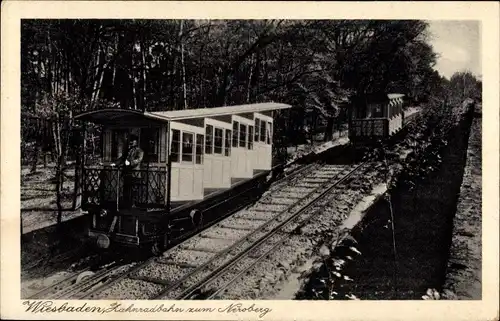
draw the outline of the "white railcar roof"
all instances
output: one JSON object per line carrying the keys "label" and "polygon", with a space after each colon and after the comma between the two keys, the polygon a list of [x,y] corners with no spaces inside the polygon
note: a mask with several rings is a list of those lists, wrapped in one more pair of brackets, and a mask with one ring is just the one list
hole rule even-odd
{"label": "white railcar roof", "polygon": [[208,108],[193,109],[169,111],[150,112],[152,115],[170,120],[179,120],[186,119],[210,117],[248,113],[268,111],[284,109],[290,108],[292,106],[284,103],[266,102],[268,103],[261,103],[231,106]]}
{"label": "white railcar roof", "polygon": [[394,99],[401,98],[405,96],[404,94],[394,93],[391,93],[387,94],[388,99]]}
{"label": "white railcar roof", "polygon": [[266,103],[261,103],[221,107],[166,111],[153,112],[124,109],[104,109],[85,112],[75,116],[75,119],[100,123],[105,123],[109,121],[132,121],[132,122],[152,120],[161,121],[174,121],[178,120],[200,118],[239,114],[277,110],[291,108],[291,105],[282,103],[268,102]]}

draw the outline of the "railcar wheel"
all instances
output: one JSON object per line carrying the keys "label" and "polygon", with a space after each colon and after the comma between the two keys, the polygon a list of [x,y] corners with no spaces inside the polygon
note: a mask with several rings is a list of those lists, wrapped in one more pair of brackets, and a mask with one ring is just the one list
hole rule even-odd
{"label": "railcar wheel", "polygon": [[87,271],[80,273],[77,278],[75,282],[75,284],[77,284],[83,281],[83,280],[88,278],[95,274],[94,272],[90,271]]}
{"label": "railcar wheel", "polygon": [[197,209],[193,209],[190,213],[190,215],[192,222],[194,228],[200,228],[203,224],[203,215],[201,211]]}
{"label": "railcar wheel", "polygon": [[155,256],[160,256],[163,254],[164,250],[163,242],[159,241],[154,241],[151,247],[151,253]]}

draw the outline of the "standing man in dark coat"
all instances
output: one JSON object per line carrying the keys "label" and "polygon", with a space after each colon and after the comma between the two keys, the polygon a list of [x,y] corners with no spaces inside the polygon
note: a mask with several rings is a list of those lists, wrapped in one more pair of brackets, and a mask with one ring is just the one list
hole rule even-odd
{"label": "standing man in dark coat", "polygon": [[133,185],[137,183],[140,179],[140,172],[136,171],[140,169],[144,154],[142,150],[138,145],[138,137],[135,135],[130,135],[129,139],[128,148],[126,152],[117,160],[117,166],[123,166],[123,173],[124,181],[123,194],[123,198],[127,207],[134,206],[134,196],[132,192],[133,188]]}

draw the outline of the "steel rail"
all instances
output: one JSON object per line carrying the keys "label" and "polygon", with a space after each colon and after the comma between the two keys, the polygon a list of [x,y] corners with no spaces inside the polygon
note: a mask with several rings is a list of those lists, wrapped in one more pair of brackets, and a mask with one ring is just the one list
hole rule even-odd
{"label": "steel rail", "polygon": [[[365,163],[362,163],[348,174],[326,190],[317,198],[310,203],[299,213],[295,215],[271,232],[263,239],[257,243],[254,244],[242,253],[233,261],[218,273],[211,278],[207,280],[196,289],[199,289],[213,282],[244,259],[250,257],[248,254],[252,252],[260,246],[265,244],[269,239],[279,233],[290,224],[295,223],[294,219],[307,212],[320,200],[334,188],[336,187],[360,169]],[[221,292],[225,290],[247,272],[279,247],[283,243],[288,239],[288,235],[285,235],[270,248],[256,258],[252,258],[253,262],[244,268],[222,286],[218,288],[215,292],[210,295],[207,299],[215,299]],[[319,213],[318,211],[312,213],[305,219],[300,222],[301,225],[307,223]],[[185,298],[190,297],[187,294]]]}
{"label": "steel rail", "polygon": [[322,187],[318,187],[310,192],[310,193],[303,197],[293,204],[292,204],[283,211],[276,214],[276,216],[262,224],[251,232],[243,237],[227,248],[214,254],[214,257],[198,267],[190,273],[189,273],[170,285],[169,287],[156,296],[156,300],[164,296],[168,293],[173,291],[180,286],[187,280],[197,274],[201,272],[211,264],[225,255],[230,253],[232,250],[236,249],[250,239],[255,235],[259,233],[269,225],[275,222],[281,215],[286,213],[296,205],[308,197]]}
{"label": "steel rail", "polygon": [[[107,282],[87,292],[82,292],[78,295],[77,291],[71,293],[77,299],[83,299],[93,295],[94,294],[102,291],[123,279],[133,274],[154,261],[154,256],[145,261],[140,263],[131,269]],[[183,239],[165,252],[171,252],[181,246],[183,241],[200,234],[210,227],[218,223],[224,219],[234,214],[247,207],[251,206],[253,202],[249,204],[244,204],[230,211],[226,214],[221,216],[217,219],[212,221],[201,229],[190,235],[187,234],[179,239]],[[314,162],[303,166],[284,177],[272,183],[273,187],[279,186],[298,178],[302,174],[312,171],[314,167],[318,165],[318,162]],[[254,188],[252,187],[232,197],[234,198],[246,193],[247,193]],[[218,206],[228,201],[228,199],[210,207]],[[109,271],[98,279],[104,279],[107,273],[108,274],[113,272]],[[87,281],[91,283],[91,280]]]}
{"label": "steel rail", "polygon": [[51,291],[56,291],[55,293],[59,292],[62,288],[64,285],[64,283],[70,283],[70,286],[77,279],[80,274],[89,270],[90,270],[90,266],[81,271],[75,272],[51,285],[42,289],[39,291],[27,297],[26,299],[47,299],[46,295],[48,294],[52,294]]}
{"label": "steel rail", "polygon": [[[88,297],[97,292],[101,291],[142,268],[151,262],[155,258],[151,258],[141,263],[126,272],[101,285],[90,291],[85,291],[91,288],[103,280],[109,275],[121,267],[120,264],[111,269],[107,267],[79,283],[75,283],[79,275],[90,270],[89,266],[77,272],[73,273],[67,277],[48,286],[35,293],[30,295],[27,299],[32,299],[63,298],[63,296],[74,296],[79,299]],[[166,251],[168,252],[172,251],[182,244],[182,242],[201,233],[206,229],[247,207],[252,206],[253,200],[234,209],[203,226],[203,228],[196,230],[192,233],[188,233],[176,239],[174,245]],[[269,187],[269,191],[273,190],[277,187],[298,179],[301,175],[306,174],[311,171],[320,164],[319,160],[315,162],[301,166],[285,174],[285,176],[271,183]],[[252,187],[227,199],[209,207],[211,209],[242,195],[256,188]],[[69,282],[69,287],[64,289],[62,288]],[[274,169],[280,166],[275,166]]]}
{"label": "steel rail", "polygon": [[[302,208],[288,218],[270,231],[236,255],[232,259],[213,271],[206,277],[194,285],[190,287],[179,295],[177,299],[184,299],[189,297],[206,283],[208,283],[226,270],[247,253],[264,242],[268,239],[276,234],[281,228],[294,219],[308,210],[320,199],[329,192],[341,182],[348,178],[352,173],[364,165],[364,162],[353,169],[346,175],[322,192],[310,202],[302,206]],[[230,251],[238,247],[253,236],[265,230],[267,226],[274,222],[299,204],[325,187],[331,184],[331,180],[336,179],[337,175],[335,177],[321,186],[313,190],[276,216],[257,228],[252,232],[227,249],[220,252],[213,258],[185,277],[177,282],[181,283],[201,270]],[[172,290],[179,285],[176,282],[176,284],[162,293],[158,298],[162,296],[167,292],[173,291]]]}

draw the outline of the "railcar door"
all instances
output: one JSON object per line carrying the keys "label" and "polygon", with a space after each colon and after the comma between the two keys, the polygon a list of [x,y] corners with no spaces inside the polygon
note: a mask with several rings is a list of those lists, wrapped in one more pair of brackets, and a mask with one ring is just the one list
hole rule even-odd
{"label": "railcar door", "polygon": [[204,180],[205,188],[215,189],[224,188],[229,188],[231,185],[231,159],[230,155],[231,147],[231,134],[232,136],[231,124],[207,118],[205,121],[205,157]]}
{"label": "railcar door", "polygon": [[233,136],[232,140],[231,161],[231,170],[233,178],[253,178],[253,135],[249,138],[249,132],[253,133],[253,120],[235,115],[233,115],[233,128],[232,132]]}
{"label": "railcar door", "polygon": [[203,149],[204,133],[203,128],[176,122],[171,122],[171,156],[172,160],[171,175],[171,199],[173,202],[178,201],[184,201],[199,200],[203,199],[204,193],[203,174],[204,170],[203,161]]}
{"label": "railcar door", "polygon": [[273,121],[272,117],[267,116],[256,112],[255,117],[255,131],[254,136],[255,160],[254,168],[258,170],[270,170],[272,165],[272,139]]}

